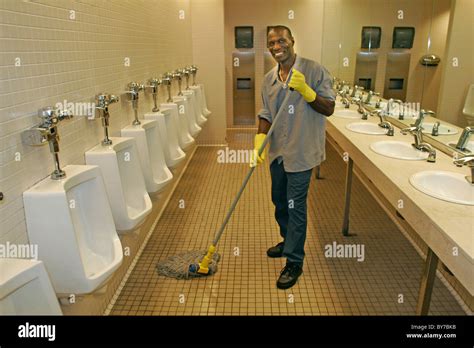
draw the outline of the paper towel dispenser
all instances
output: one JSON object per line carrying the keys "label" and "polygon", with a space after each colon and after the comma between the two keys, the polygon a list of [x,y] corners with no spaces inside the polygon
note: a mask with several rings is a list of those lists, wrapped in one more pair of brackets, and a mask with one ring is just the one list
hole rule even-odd
{"label": "paper towel dispenser", "polygon": [[381,32],[381,27],[365,26],[363,28],[362,26],[361,44],[361,48],[367,48],[371,49],[376,48],[380,48]]}
{"label": "paper towel dispenser", "polygon": [[235,27],[235,48],[253,48],[253,27],[251,26],[239,26]]}
{"label": "paper towel dispenser", "polygon": [[392,48],[397,48],[408,49],[413,47],[413,44],[415,32],[415,28],[413,27],[394,27],[392,44]]}

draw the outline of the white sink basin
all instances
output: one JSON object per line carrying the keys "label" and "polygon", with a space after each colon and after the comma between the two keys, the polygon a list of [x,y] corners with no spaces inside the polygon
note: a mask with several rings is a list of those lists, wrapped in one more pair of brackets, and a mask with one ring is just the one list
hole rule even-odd
{"label": "white sink basin", "polygon": [[361,115],[355,110],[348,109],[342,108],[336,108],[334,113],[333,116],[336,117],[354,119],[360,119],[361,117]]}
{"label": "white sink basin", "polygon": [[386,134],[388,130],[377,125],[378,124],[363,122],[355,122],[346,125],[346,128],[354,132],[359,133],[371,135],[384,135]]}
{"label": "white sink basin", "polygon": [[392,158],[406,160],[426,160],[428,156],[428,152],[423,152],[414,148],[410,143],[399,141],[381,141],[375,142],[370,145],[371,150],[381,155]]}
{"label": "white sink basin", "polygon": [[470,185],[463,174],[445,171],[424,171],[412,175],[409,180],[412,186],[424,193],[430,196],[446,201],[459,204],[470,205],[474,205],[474,185]]}
{"label": "white sink basin", "polygon": [[[466,146],[467,150],[469,150],[472,154],[474,151],[474,141],[469,141]],[[451,145],[455,147],[457,143],[458,142],[449,142],[448,145],[450,145],[451,147]]]}
{"label": "white sink basin", "polygon": [[[441,135],[450,135],[457,134],[458,130],[455,128],[447,125],[441,124],[438,129],[438,134]],[[423,133],[426,134],[431,134],[434,124],[435,123],[423,123],[422,128],[423,126]]]}

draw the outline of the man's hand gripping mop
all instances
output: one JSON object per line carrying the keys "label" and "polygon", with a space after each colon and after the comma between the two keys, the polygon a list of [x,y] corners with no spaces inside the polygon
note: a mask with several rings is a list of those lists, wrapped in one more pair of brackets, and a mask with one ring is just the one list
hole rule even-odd
{"label": "man's hand gripping mop", "polygon": [[[256,162],[251,167],[241,186],[239,191],[234,200],[225,218],[212,243],[209,247],[207,251],[189,251],[169,258],[158,263],[157,268],[158,274],[179,279],[187,279],[214,274],[217,270],[217,264],[220,258],[219,254],[216,251],[216,247],[239,201],[242,194],[256,167]],[[261,146],[258,151],[258,155],[253,157],[253,161],[257,162],[257,156],[261,156],[273,132],[275,126],[280,116],[287,107],[288,101],[292,92],[288,91],[283,101]],[[288,84],[291,79],[293,73],[293,69],[291,69],[286,81],[283,85],[283,89],[293,90],[293,88],[288,88]]]}

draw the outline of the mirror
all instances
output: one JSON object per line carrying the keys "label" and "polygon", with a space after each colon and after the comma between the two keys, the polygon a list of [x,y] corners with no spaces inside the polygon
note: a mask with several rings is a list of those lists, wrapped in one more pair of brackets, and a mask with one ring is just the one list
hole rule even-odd
{"label": "mirror", "polygon": [[[323,47],[321,63],[330,71],[332,75],[352,84],[371,88],[385,99],[394,98],[405,102],[404,106],[418,111],[422,109],[435,111],[436,115],[425,119],[425,141],[451,156],[456,150],[447,144],[457,142],[465,126],[469,125],[474,126],[474,105],[464,103],[471,91],[474,104],[474,60],[470,34],[474,28],[472,22],[464,14],[473,12],[473,2],[468,0],[416,0],[401,3],[395,0],[384,1],[383,7],[378,0],[339,0],[324,3]],[[368,45],[361,48],[364,38],[370,38],[375,33],[370,30],[363,34],[362,27],[381,28],[381,36],[380,47]],[[400,129],[414,123],[414,118],[409,116],[409,111],[402,121],[396,115],[389,120]],[[437,120],[441,123],[436,136],[431,134],[432,126]],[[410,36],[414,31],[413,43],[410,49]],[[429,63],[422,64],[422,58]],[[374,75],[374,60],[376,66]]]}

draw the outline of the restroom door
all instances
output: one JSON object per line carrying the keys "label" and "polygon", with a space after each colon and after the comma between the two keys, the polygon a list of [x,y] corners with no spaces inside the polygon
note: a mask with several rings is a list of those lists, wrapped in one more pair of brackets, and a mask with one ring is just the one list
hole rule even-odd
{"label": "restroom door", "polygon": [[233,103],[233,117],[234,125],[255,125],[255,83],[254,79],[255,73],[255,52],[233,52]]}

